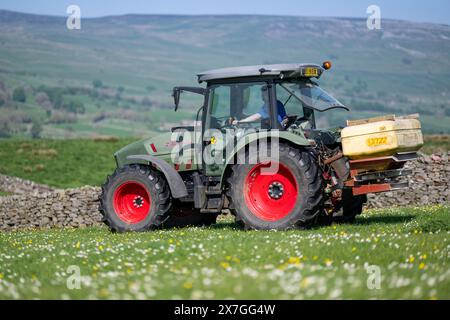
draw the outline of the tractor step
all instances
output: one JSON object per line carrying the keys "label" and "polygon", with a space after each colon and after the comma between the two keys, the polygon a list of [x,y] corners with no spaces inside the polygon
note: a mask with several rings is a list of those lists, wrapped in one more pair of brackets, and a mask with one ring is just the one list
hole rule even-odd
{"label": "tractor step", "polygon": [[205,194],[208,196],[217,196],[222,195],[223,191],[220,189],[208,189],[210,190],[206,190]]}

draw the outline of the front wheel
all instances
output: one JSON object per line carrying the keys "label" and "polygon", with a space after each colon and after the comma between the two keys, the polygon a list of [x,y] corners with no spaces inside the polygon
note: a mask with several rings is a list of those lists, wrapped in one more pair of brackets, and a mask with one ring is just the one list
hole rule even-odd
{"label": "front wheel", "polygon": [[100,205],[99,209],[103,216],[103,221],[109,226],[111,230],[119,232],[134,231],[144,231],[161,226],[167,218],[171,205],[170,189],[163,175],[147,166],[135,165],[125,166],[116,170],[112,176],[108,176],[107,180],[102,187],[102,192],[100,198]]}
{"label": "front wheel", "polygon": [[272,229],[281,230],[302,226],[307,226],[315,221],[322,205],[323,191],[323,184],[318,167],[313,158],[306,150],[300,150],[280,143],[278,157],[271,156],[263,159],[255,159],[255,155],[247,155],[247,164],[233,165],[232,173],[228,181],[228,193],[231,204],[232,211],[236,216],[236,220],[247,228],[268,230]]}

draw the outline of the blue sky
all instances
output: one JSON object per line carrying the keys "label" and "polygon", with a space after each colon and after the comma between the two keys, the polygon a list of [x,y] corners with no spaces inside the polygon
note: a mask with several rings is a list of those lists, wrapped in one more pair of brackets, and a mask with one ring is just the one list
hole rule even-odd
{"label": "blue sky", "polygon": [[82,16],[87,17],[93,17],[131,13],[149,14],[153,13],[160,14],[268,14],[283,15],[316,16],[361,17],[367,17],[366,8],[373,4],[380,6],[382,17],[387,18],[436,23],[450,24],[450,0],[442,0],[425,1],[421,0],[397,0],[393,1],[383,0],[345,0],[341,1],[327,0],[304,1],[300,0],[273,0],[269,1],[259,0],[156,0],[108,0],[32,0],[0,0],[0,9],[4,9],[31,13],[55,15],[66,15],[66,7],[71,4],[80,5]]}

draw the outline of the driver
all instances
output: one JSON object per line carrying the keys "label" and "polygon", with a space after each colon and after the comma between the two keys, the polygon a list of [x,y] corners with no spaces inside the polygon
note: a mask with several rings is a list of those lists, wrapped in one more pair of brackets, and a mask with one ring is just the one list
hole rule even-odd
{"label": "driver", "polygon": [[[269,114],[269,104],[270,106],[269,98],[268,87],[265,85],[261,87],[261,91],[262,99],[264,103],[258,112],[243,119],[239,120],[233,120],[231,124],[235,125],[239,123],[252,122],[262,119],[269,119],[270,115]],[[288,120],[288,118],[283,103],[277,99],[277,105],[278,121],[284,128]]]}

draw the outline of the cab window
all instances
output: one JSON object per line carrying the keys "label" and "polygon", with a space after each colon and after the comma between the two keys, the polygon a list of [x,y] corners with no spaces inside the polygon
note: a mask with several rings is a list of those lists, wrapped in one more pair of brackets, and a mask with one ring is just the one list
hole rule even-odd
{"label": "cab window", "polygon": [[[209,105],[206,122],[206,128],[220,129],[224,126],[229,118],[240,120],[256,113],[262,113],[265,107],[268,109],[262,97],[262,91],[266,86],[267,84],[263,82],[256,82],[252,83],[248,83],[230,84],[218,85],[210,87],[209,100]],[[251,125],[252,127],[259,128],[261,127],[261,121],[256,121],[252,124],[246,123],[247,126]],[[270,112],[264,112],[265,117]]]}
{"label": "cab window", "polygon": [[300,117],[303,117],[303,105],[298,99],[293,96],[292,96],[283,88],[278,84],[277,83],[276,89],[277,99],[283,103],[287,115],[296,115]]}

